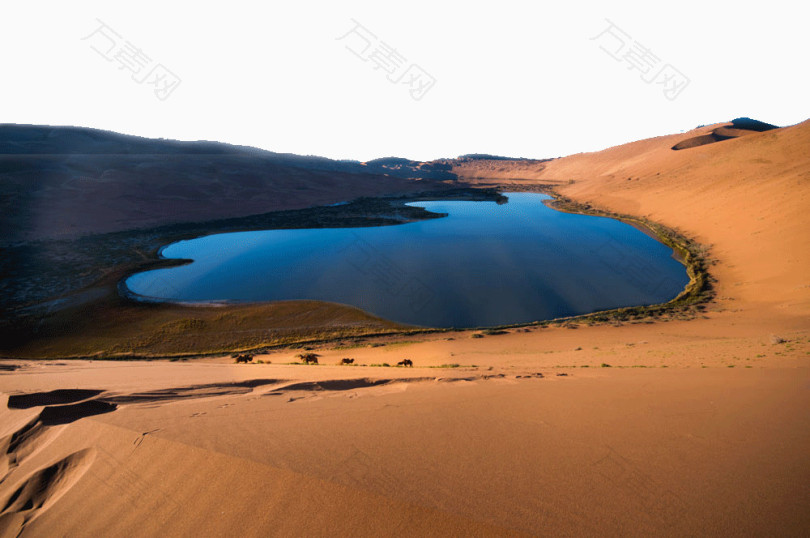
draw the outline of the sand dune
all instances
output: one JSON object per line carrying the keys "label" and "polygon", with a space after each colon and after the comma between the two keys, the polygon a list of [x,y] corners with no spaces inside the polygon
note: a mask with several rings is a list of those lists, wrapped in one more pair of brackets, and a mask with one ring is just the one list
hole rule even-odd
{"label": "sand dune", "polygon": [[[710,248],[710,254],[716,261],[711,270],[717,280],[719,301],[714,311],[725,317],[732,313],[738,317],[770,321],[772,315],[794,319],[800,326],[810,311],[810,212],[810,188],[810,121],[794,126],[751,134],[718,144],[696,147],[687,151],[674,151],[670,149],[678,140],[716,128],[711,126],[680,135],[671,135],[635,142],[598,152],[579,154],[545,163],[545,169],[531,177],[531,181],[556,183],[560,192],[579,201],[621,213],[643,216],[677,229]],[[522,185],[527,181],[510,179],[505,175],[500,182]],[[513,173],[523,175],[524,169],[516,169]],[[762,308],[768,309],[770,315],[763,315]]]}
{"label": "sand dune", "polygon": [[673,150],[681,150],[731,139],[770,130],[778,128],[775,126],[747,118],[739,118],[734,120],[730,125],[722,125],[713,129],[707,134],[683,140],[672,147]]}
{"label": "sand dune", "polygon": [[[277,385],[260,384],[245,394],[199,394],[193,399],[125,404],[113,413],[83,419],[57,430],[57,437],[8,473],[0,502],[7,527],[24,522],[26,534],[141,535],[201,533],[263,535],[501,535],[574,534],[607,535],[655,532],[667,535],[726,533],[791,533],[807,526],[805,457],[796,450],[810,441],[806,408],[810,395],[792,367],[750,370],[708,369],[565,371],[543,366],[545,377],[510,367],[501,353],[489,358],[505,366],[481,375],[468,370],[427,377],[418,367],[404,379],[378,378],[371,368],[242,366],[213,362],[155,365],[168,383],[188,375],[210,377],[254,376],[269,368],[284,374]],[[85,363],[79,367],[95,382],[100,374],[112,385],[128,382],[126,369],[110,363]],[[76,367],[68,365],[30,376],[29,385],[59,384],[60,370]]]}
{"label": "sand dune", "polygon": [[[255,356],[264,364],[235,365],[227,356],[183,362],[11,361],[0,362],[0,391],[9,397],[0,410],[0,531],[9,535],[305,535],[505,536],[538,535],[622,536],[627,535],[806,535],[810,528],[810,281],[810,122],[781,129],[751,132],[719,142],[673,151],[677,143],[730,127],[717,125],[541,163],[478,159],[460,163],[452,170],[468,182],[519,188],[547,183],[579,202],[664,223],[709,247],[717,296],[691,320],[516,329],[473,339],[469,332],[380,337],[351,346],[316,345],[320,366],[291,365],[298,350],[282,349]],[[371,367],[411,357],[415,368]],[[343,357],[354,357],[356,366],[338,366]]]}

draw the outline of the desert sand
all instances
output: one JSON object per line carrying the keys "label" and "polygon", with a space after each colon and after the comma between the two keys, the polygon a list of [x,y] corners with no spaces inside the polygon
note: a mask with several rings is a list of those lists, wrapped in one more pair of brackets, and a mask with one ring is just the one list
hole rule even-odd
{"label": "desert sand", "polygon": [[[717,298],[694,320],[589,326],[512,329],[506,334],[473,338],[469,332],[380,337],[359,348],[326,343],[313,351],[321,355],[319,366],[294,365],[296,350],[280,350],[254,357],[260,364],[235,365],[230,357],[151,362],[3,360],[0,364],[0,436],[4,458],[0,465],[0,530],[7,535],[302,535],[508,536],[531,535],[807,535],[810,527],[810,166],[810,122],[674,151],[680,141],[710,134],[722,124],[541,163],[482,161],[460,163],[453,171],[469,182],[516,188],[548,183],[580,203],[658,221],[709,247]],[[370,366],[407,359],[413,359],[415,368]],[[353,357],[357,366],[336,366],[342,357]]]}

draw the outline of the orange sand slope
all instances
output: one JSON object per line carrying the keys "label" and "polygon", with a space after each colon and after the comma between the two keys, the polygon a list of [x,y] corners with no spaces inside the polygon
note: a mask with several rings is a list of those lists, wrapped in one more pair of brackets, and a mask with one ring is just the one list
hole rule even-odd
{"label": "orange sand slope", "polygon": [[[440,536],[555,535],[807,535],[810,530],[810,344],[810,122],[677,151],[669,149],[680,141],[712,132],[718,125],[542,163],[476,162],[458,170],[473,182],[520,186],[554,182],[566,196],[614,211],[643,216],[678,229],[711,248],[718,298],[696,320],[519,330],[478,339],[465,332],[382,338],[372,347],[321,346],[321,366],[288,365],[296,352],[287,349],[256,357],[273,364],[234,365],[228,357],[185,362],[0,362],[0,424],[0,534],[45,535],[433,535]],[[416,368],[335,367],[343,356],[365,366],[411,358]]]}
{"label": "orange sand slope", "polygon": [[731,126],[723,125],[714,129],[709,133],[690,138],[677,143],[671,148],[674,150],[689,149],[690,148],[757,133],[771,130],[776,128],[775,126],[747,118],[740,118],[733,121]]}
{"label": "orange sand slope", "polygon": [[[743,310],[759,319],[778,315],[786,323],[801,322],[810,315],[810,120],[798,125],[678,151],[670,149],[677,142],[718,129],[716,124],[687,133],[644,140],[593,153],[583,153],[544,163],[544,169],[528,177],[526,169],[517,164],[510,171],[508,162],[500,162],[499,182],[516,185],[532,184],[538,181],[559,184],[561,193],[576,200],[622,213],[643,216],[677,229],[711,248],[711,257],[719,262],[711,270],[718,279],[719,309]],[[469,170],[453,170],[458,173],[471,175]]]}
{"label": "orange sand slope", "polygon": [[810,445],[810,393],[806,368],[621,370],[569,371],[565,378],[544,367],[545,375],[465,371],[444,375],[416,368],[379,381],[379,368],[302,367],[192,363],[133,364],[81,363],[43,366],[29,363],[15,375],[0,378],[1,388],[107,387],[86,406],[76,402],[2,411],[7,473],[2,488],[0,526],[12,534],[23,525],[24,535],[329,535],[484,536],[533,534],[798,535],[810,525],[807,450]]}
{"label": "orange sand slope", "polygon": [[[745,308],[751,314],[801,319],[810,316],[810,185],[810,121],[799,125],[680,151],[668,151],[668,140],[681,137],[664,137],[608,150],[597,155],[578,155],[550,164],[545,175],[575,179],[574,184],[561,190],[567,195],[609,207],[617,211],[641,215],[677,228],[712,248],[712,256],[720,262],[712,271],[719,280],[720,308]],[[587,177],[584,168],[591,169]]]}

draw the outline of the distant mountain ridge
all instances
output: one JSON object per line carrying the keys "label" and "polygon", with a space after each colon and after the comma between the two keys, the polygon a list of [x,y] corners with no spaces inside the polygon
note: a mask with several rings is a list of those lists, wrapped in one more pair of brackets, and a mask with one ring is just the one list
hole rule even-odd
{"label": "distant mountain ridge", "polygon": [[365,163],[355,160],[334,160],[325,157],[272,152],[252,147],[207,141],[181,141],[165,139],[152,139],[89,128],[4,124],[0,124],[0,155],[215,155],[250,156],[271,159],[274,163],[303,168],[367,174],[385,174],[396,177],[430,179],[456,179],[455,175],[448,172],[449,166],[423,166],[421,162],[395,157],[376,159]]}
{"label": "distant mountain ridge", "polygon": [[379,159],[368,163],[270,152],[256,148],[206,141],[188,142],[146,138],[87,128],[0,124],[0,244],[56,237],[69,237],[182,222],[196,222],[336,203],[361,197],[441,189],[455,186],[457,178],[449,164],[416,162],[406,159]]}

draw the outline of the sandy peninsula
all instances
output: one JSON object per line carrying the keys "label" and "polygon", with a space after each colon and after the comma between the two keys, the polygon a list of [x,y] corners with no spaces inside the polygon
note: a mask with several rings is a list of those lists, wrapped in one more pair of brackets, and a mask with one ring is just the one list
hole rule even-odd
{"label": "sandy peninsula", "polygon": [[[0,360],[0,534],[4,536],[214,536],[510,536],[739,535],[798,536],[810,532],[810,211],[810,121],[798,125],[672,148],[686,140],[733,131],[733,125],[721,124],[544,162],[472,160],[454,162],[452,171],[468,185],[517,189],[548,185],[580,204],[659,222],[706,246],[716,298],[687,319],[519,328],[477,337],[466,331],[337,340],[312,345],[320,364],[302,366],[294,349],[280,348],[255,355],[251,364],[235,364],[229,355],[173,361]],[[414,368],[391,366],[405,358],[413,360]],[[354,358],[353,366],[339,366],[342,358]]]}

